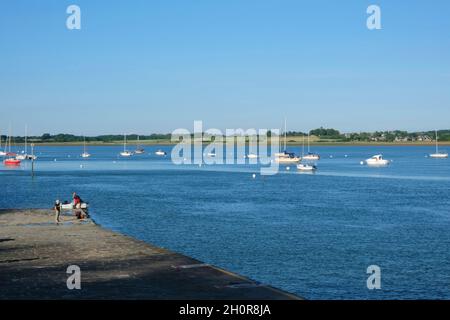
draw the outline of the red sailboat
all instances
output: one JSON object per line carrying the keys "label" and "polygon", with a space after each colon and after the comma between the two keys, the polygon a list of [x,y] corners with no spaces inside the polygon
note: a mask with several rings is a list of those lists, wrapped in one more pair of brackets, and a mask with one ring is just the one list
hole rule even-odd
{"label": "red sailboat", "polygon": [[[5,166],[20,166],[21,163],[22,162],[14,157],[18,156],[14,153],[10,151],[11,147],[11,133],[7,142],[9,150],[6,153],[6,158],[3,162]],[[6,151],[6,146],[5,149]]]}

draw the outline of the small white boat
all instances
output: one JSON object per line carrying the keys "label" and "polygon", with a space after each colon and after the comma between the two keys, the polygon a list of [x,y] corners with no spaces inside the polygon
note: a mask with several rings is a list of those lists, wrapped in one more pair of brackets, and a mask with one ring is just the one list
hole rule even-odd
{"label": "small white boat", "polygon": [[25,160],[27,159],[27,155],[24,153],[20,154],[15,157],[17,160]]}
{"label": "small white boat", "polygon": [[315,165],[307,164],[301,164],[301,163],[297,165],[297,169],[300,171],[309,171],[309,172],[317,170],[317,167]]}
{"label": "small white boat", "polygon": [[308,153],[308,154],[302,157],[302,159],[307,160],[320,160],[320,156],[317,154],[312,153]]}
{"label": "small white boat", "polygon": [[155,153],[156,155],[161,156],[165,156],[167,153],[161,150],[157,150]]}
{"label": "small white boat", "polygon": [[82,158],[89,158],[91,155],[89,153],[85,152],[84,151],[81,155]]}
{"label": "small white boat", "polygon": [[37,158],[37,156],[35,155],[24,154],[26,153],[22,154],[20,154],[15,157],[18,160],[36,160]]}
{"label": "small white boat", "polygon": [[370,166],[385,166],[389,164],[390,162],[389,160],[383,159],[383,156],[381,155],[376,155],[370,158],[365,160],[366,164]]}
{"label": "small white boat", "polygon": [[211,152],[206,154],[208,155],[206,156],[211,157],[216,157],[216,153]]}
{"label": "small white boat", "polygon": [[248,153],[246,157],[249,159],[257,159],[258,157],[258,155],[251,153],[249,155]]}
{"label": "small white boat", "polygon": [[123,157],[130,157],[134,154],[132,152],[128,151],[125,150],[125,151],[120,152],[120,155]]}
{"label": "small white boat", "polygon": [[[64,210],[70,210],[75,209],[73,203],[65,203],[61,205],[61,208]],[[89,205],[86,203],[81,203],[81,209],[88,209]]]}
{"label": "small white boat", "polygon": [[436,149],[435,153],[428,155],[432,158],[448,158],[448,153],[444,152],[440,152],[438,146],[438,134],[436,129]]}

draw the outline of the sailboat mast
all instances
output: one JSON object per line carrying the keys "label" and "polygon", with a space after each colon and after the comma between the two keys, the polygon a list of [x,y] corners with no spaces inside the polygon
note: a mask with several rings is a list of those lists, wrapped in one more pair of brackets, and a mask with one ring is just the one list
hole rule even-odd
{"label": "sailboat mast", "polygon": [[310,134],[308,131],[308,153],[310,153]]}
{"label": "sailboat mast", "polygon": [[286,151],[286,136],[287,138],[286,134],[287,136],[286,129],[287,128],[286,121],[286,117],[284,120],[284,151]]}
{"label": "sailboat mast", "polygon": [[437,130],[435,130],[436,140],[436,154],[438,154],[438,134]]}
{"label": "sailboat mast", "polygon": [[124,136],[124,153],[126,150],[126,133]]}
{"label": "sailboat mast", "polygon": [[304,155],[305,141],[305,135],[303,135],[302,151],[302,158]]}
{"label": "sailboat mast", "polygon": [[25,129],[25,154],[27,154],[27,142],[28,128],[26,124]]}

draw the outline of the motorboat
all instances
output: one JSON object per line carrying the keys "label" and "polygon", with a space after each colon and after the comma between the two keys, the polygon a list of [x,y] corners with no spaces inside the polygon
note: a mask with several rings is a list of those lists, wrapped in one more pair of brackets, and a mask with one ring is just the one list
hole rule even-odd
{"label": "motorboat", "polygon": [[370,158],[365,160],[366,164],[370,166],[385,166],[389,164],[390,162],[389,160],[383,159],[383,156],[381,155],[374,155],[374,156]]}
{"label": "motorboat", "polygon": [[300,171],[306,171],[311,172],[317,170],[317,167],[315,165],[307,164],[303,164],[301,163],[297,165],[297,169]]}
{"label": "motorboat", "polygon": [[166,152],[161,150],[158,150],[154,153],[159,156],[164,156],[168,154]]}
{"label": "motorboat", "polygon": [[[61,204],[61,208],[64,210],[70,210],[75,209],[75,206],[73,202],[71,203],[66,203],[68,202]],[[89,206],[88,203],[81,203],[80,209],[84,209],[84,210],[88,209]]]}

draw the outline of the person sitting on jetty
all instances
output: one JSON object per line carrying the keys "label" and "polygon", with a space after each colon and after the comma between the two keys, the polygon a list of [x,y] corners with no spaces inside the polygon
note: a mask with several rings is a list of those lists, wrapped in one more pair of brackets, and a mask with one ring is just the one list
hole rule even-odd
{"label": "person sitting on jetty", "polygon": [[55,222],[58,224],[60,221],[60,215],[62,207],[60,200],[56,200],[53,208],[55,212]]}

